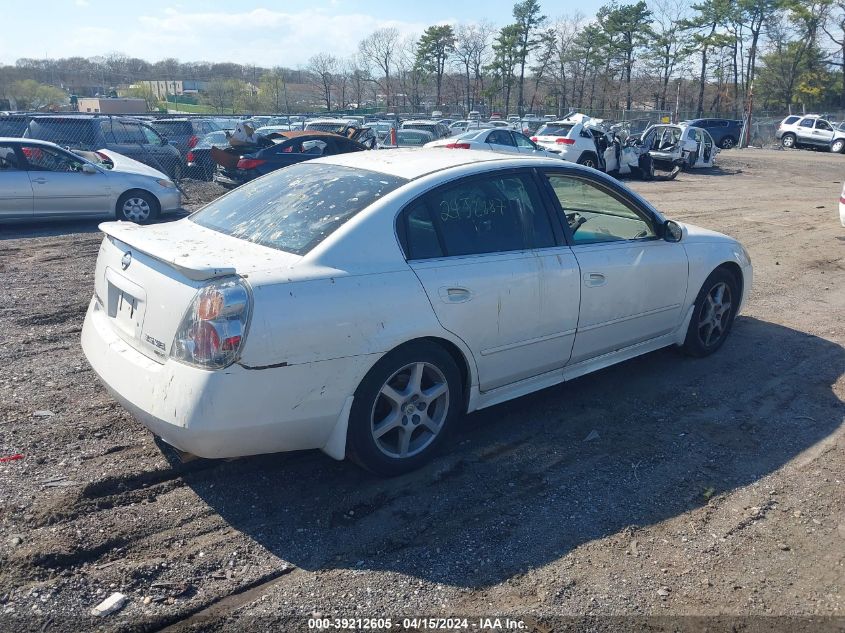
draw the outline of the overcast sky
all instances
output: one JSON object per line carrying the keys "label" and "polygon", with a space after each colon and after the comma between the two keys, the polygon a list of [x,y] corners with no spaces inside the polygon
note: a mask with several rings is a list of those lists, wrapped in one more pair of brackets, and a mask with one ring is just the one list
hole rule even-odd
{"label": "overcast sky", "polygon": [[[283,65],[289,67],[303,66],[311,55],[323,51],[342,57],[357,52],[358,41],[377,28],[389,26],[408,34],[417,34],[433,23],[471,22],[486,19],[500,27],[512,20],[513,0],[480,0],[457,2],[453,0],[303,0],[271,1],[205,0],[201,2],[181,3],[162,0],[138,0],[130,2],[110,0],[36,0],[29,10],[17,3],[3,12],[3,35],[0,39],[0,62],[10,64],[22,56],[32,58],[81,56],[88,57],[118,52],[152,61],[173,57],[186,61],[227,61],[265,66]],[[568,14],[593,15],[604,0],[540,0],[544,13],[553,19]]]}

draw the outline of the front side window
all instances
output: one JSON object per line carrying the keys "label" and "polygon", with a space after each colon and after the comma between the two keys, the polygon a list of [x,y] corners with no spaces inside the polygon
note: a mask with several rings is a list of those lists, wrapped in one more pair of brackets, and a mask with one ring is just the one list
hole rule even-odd
{"label": "front side window", "polygon": [[513,137],[515,140],[517,146],[521,148],[525,148],[536,149],[537,146],[528,138],[522,134],[518,133],[513,133]]}
{"label": "front side window", "polygon": [[247,241],[303,256],[359,212],[408,181],[402,178],[357,168],[304,162],[276,171],[272,175],[249,182],[209,204],[190,216],[190,220],[204,227]]}
{"label": "front side window", "polygon": [[832,128],[830,124],[826,121],[822,120],[818,120],[816,124],[816,129],[826,131],[832,131]]}
{"label": "front side window", "polygon": [[49,147],[34,145],[31,146],[23,145],[22,150],[31,171],[72,172],[81,172],[84,162],[69,155]]}
{"label": "front side window", "polygon": [[147,144],[159,145],[162,144],[162,139],[154,130],[144,125],[140,125],[141,129],[144,136]]}
{"label": "front side window", "polygon": [[[445,187],[428,194],[405,215],[409,259],[437,256],[461,256],[516,251],[554,246],[555,242],[549,219],[533,180],[526,174],[506,174],[467,179],[458,184]],[[433,229],[438,240],[431,239]]]}
{"label": "front side window", "polygon": [[573,176],[552,173],[547,176],[559,202],[571,232],[574,245],[652,238],[657,235],[649,218],[605,189],[590,181]]}

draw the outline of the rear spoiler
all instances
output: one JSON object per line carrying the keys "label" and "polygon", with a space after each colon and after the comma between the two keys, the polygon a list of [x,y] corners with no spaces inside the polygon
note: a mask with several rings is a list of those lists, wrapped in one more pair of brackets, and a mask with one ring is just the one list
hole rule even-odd
{"label": "rear spoiler", "polygon": [[236,274],[236,268],[216,266],[212,263],[213,254],[179,242],[174,242],[169,235],[167,240],[157,226],[144,227],[134,223],[121,221],[103,222],[97,227],[109,237],[160,261],[176,269],[186,277],[196,281],[202,281]]}

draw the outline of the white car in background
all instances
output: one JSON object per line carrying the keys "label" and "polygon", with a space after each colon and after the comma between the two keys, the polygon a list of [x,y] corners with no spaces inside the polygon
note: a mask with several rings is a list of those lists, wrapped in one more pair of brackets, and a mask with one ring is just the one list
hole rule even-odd
{"label": "white car in background", "polygon": [[559,155],[564,160],[593,168],[600,168],[599,155],[593,135],[587,124],[591,119],[585,115],[575,114],[565,119],[544,123],[530,139],[544,148]]}
{"label": "white car in background", "polygon": [[420,466],[450,442],[450,429],[462,414],[500,403],[672,344],[698,357],[713,353],[724,343],[752,285],[752,266],[740,243],[716,232],[670,221],[641,197],[607,175],[560,161],[482,152],[400,149],[328,156],[290,166],[241,186],[181,221],[149,227],[106,222],[81,342],[86,358],[116,399],[149,429],[180,450],[211,458],[319,448],[338,460],[348,456],[376,474],[395,475]]}
{"label": "white car in background", "polygon": [[712,136],[704,129],[682,124],[659,124],[648,127],[641,135],[643,146],[648,147],[653,160],[687,169],[712,167],[720,150],[713,140]]}
{"label": "white car in background", "polygon": [[557,159],[558,155],[540,147],[523,134],[508,129],[496,128],[468,131],[460,136],[437,140],[426,144],[426,148],[467,149],[493,151],[517,154],[523,154]]}
{"label": "white car in background", "polygon": [[95,162],[68,151],[51,142],[23,138],[0,138],[0,222],[17,222],[41,219],[73,219],[112,218],[145,224],[155,219],[162,213],[181,210],[181,194],[175,184],[161,172],[118,153],[103,149],[96,152],[86,152]]}

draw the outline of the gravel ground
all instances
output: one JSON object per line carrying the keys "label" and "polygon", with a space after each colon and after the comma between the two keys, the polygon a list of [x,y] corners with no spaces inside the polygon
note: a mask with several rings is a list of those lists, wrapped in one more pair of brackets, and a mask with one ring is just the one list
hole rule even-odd
{"label": "gravel ground", "polygon": [[[79,338],[100,238],[94,223],[0,227],[0,456],[24,455],[0,466],[0,631],[307,630],[306,617],[472,616],[470,630],[487,630],[475,617],[497,614],[523,619],[528,630],[687,630],[699,625],[710,630],[829,631],[845,629],[845,436],[842,423],[845,412],[845,235],[836,211],[845,160],[842,156],[803,151],[735,150],[721,154],[719,169],[681,174],[674,182],[630,183],[671,217],[735,235],[747,246],[755,266],[754,294],[725,346],[716,355],[697,361],[667,349],[466,417],[450,451],[415,474],[383,481],[315,452],[181,463],[108,396],[80,353]],[[94,619],[90,609],[117,590],[129,598],[119,613]],[[210,183],[185,183],[191,209],[222,192]],[[719,622],[677,616],[722,615]]]}

